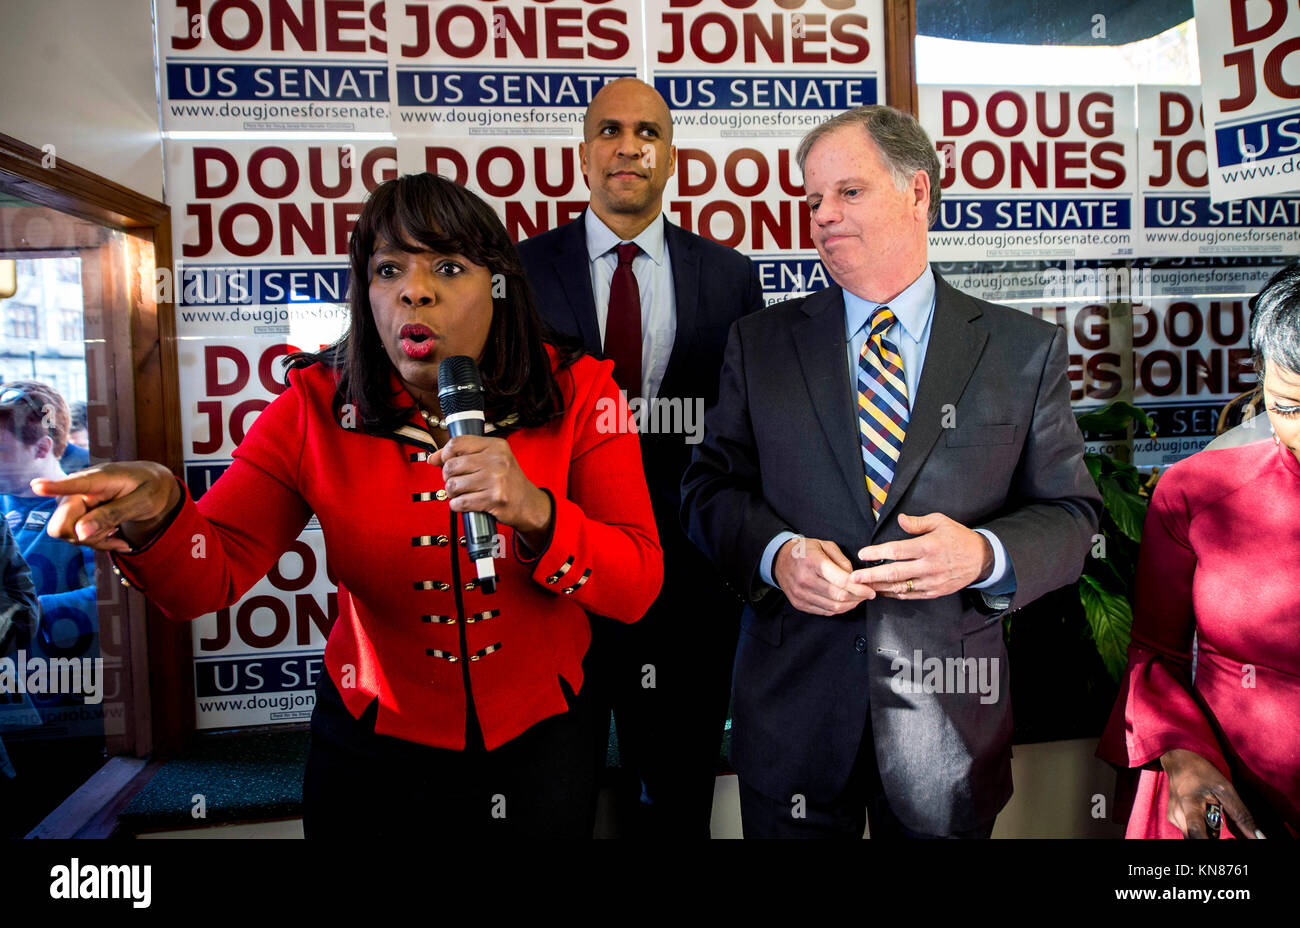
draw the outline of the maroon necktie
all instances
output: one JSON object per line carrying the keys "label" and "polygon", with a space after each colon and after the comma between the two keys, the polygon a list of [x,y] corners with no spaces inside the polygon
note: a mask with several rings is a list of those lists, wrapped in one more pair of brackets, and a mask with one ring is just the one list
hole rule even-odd
{"label": "maroon necktie", "polygon": [[604,351],[605,357],[615,362],[614,379],[630,399],[640,395],[642,346],[641,325],[641,304],[638,284],[632,269],[632,262],[641,249],[634,242],[616,245],[618,264],[613,275],[609,298]]}

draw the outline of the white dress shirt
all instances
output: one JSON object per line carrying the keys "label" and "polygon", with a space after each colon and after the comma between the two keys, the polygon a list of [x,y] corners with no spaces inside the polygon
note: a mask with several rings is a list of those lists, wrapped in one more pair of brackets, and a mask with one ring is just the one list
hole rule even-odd
{"label": "white dress shirt", "polygon": [[[641,307],[642,355],[642,396],[649,400],[657,397],[666,371],[676,335],[676,307],[672,271],[665,239],[665,219],[662,212],[632,240],[640,249],[631,266],[638,285]],[[618,263],[617,254],[611,250],[623,241],[588,207],[584,215],[590,274],[601,342],[604,344],[612,279]]]}

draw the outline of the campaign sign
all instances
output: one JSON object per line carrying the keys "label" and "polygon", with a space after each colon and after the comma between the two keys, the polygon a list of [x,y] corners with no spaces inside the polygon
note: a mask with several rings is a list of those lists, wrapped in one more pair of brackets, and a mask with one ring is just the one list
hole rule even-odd
{"label": "campaign sign", "polygon": [[314,688],[324,670],[324,644],[338,612],[337,585],[326,564],[324,539],[320,531],[307,531],[294,541],[270,572],[236,603],[192,622],[197,729],[309,721],[314,702]]}
{"label": "campaign sign", "polygon": [[[336,584],[326,571],[324,540],[314,519],[278,561],[277,566],[234,604],[196,619],[192,627],[195,662],[197,727],[205,728],[301,721],[309,715],[314,676],[306,683],[310,667],[318,667],[329,625],[337,613]],[[264,408],[285,389],[285,355],[300,348],[314,351],[338,333],[324,328],[313,341],[287,345],[281,336],[182,339],[179,352],[184,478],[192,496],[199,499],[232,463],[232,455]]]}
{"label": "campaign sign", "polygon": [[1146,256],[1267,254],[1300,253],[1300,195],[1261,196],[1218,202],[1211,198],[1200,89],[1195,86],[1143,86],[1138,87],[1139,211],[1141,230],[1137,252]]}
{"label": "campaign sign", "polygon": [[156,0],[164,131],[387,132],[390,124],[389,85],[382,0]]}
{"label": "campaign sign", "polygon": [[580,216],[590,200],[590,193],[580,165],[577,140],[543,140],[506,142],[481,137],[471,138],[421,139],[399,136],[397,143],[398,170],[403,174],[427,171],[442,175],[472,190],[496,210],[512,240],[517,242],[565,224]]}
{"label": "campaign sign", "polygon": [[[822,288],[829,282],[812,243],[809,212],[790,141],[758,140],[741,147],[717,140],[704,140],[677,146],[677,166],[664,191],[664,213],[669,220],[692,232],[753,256],[768,302]],[[474,139],[428,140],[398,139],[399,168],[403,173],[426,170],[442,174],[474,190],[496,209],[513,240],[520,241],[578,219],[590,200],[590,191],[580,165],[577,143],[551,140],[509,145]]]}
{"label": "campaign sign", "polygon": [[[1243,269],[1195,268],[1152,268],[1150,272],[1155,291],[1161,295],[1134,307],[1132,336],[1135,403],[1151,414],[1157,425],[1157,439],[1138,436],[1134,443],[1134,463],[1142,467],[1168,465],[1201,450],[1215,437],[1219,414],[1226,402],[1256,386],[1249,344],[1249,301],[1277,268],[1257,266]],[[1216,281],[1225,277],[1234,278],[1226,286]]]}
{"label": "campaign sign", "polygon": [[1208,148],[1210,193],[1215,202],[1300,191],[1300,4],[1279,0],[1196,0],[1195,9],[1205,114],[1205,138]]}
{"label": "campaign sign", "polygon": [[850,108],[885,102],[883,0],[647,0],[646,11],[652,82],[674,112],[678,134],[683,138],[758,137],[799,137],[829,117]]}
{"label": "campaign sign", "polygon": [[179,335],[223,337],[235,335],[291,338],[307,345],[325,331],[342,332],[348,284],[347,248],[350,234],[368,191],[397,174],[394,148],[376,143],[240,142],[166,142],[173,209],[173,254],[177,262],[168,284],[174,288]]}
{"label": "campaign sign", "polygon": [[[1203,449],[1214,438],[1220,411],[1226,403],[1255,385],[1249,345],[1249,299],[1277,268],[1256,263],[1246,266],[1132,266],[1067,262],[987,264],[936,263],[935,268],[951,285],[974,296],[1012,307],[1062,327],[1067,337],[1067,372],[1073,409],[1080,413],[1131,396],[1133,402],[1151,414],[1157,425],[1157,439],[1135,435],[1132,461],[1140,467],[1165,466]],[[1113,454],[1118,450],[1114,441],[1088,441],[1088,449]]]}
{"label": "campaign sign", "polygon": [[739,147],[729,142],[714,140],[694,142],[688,147],[679,146],[677,172],[665,192],[666,215],[690,231],[743,252],[753,259],[767,304],[820,290],[831,282],[822,265],[811,236],[810,212],[805,199],[802,175],[794,158],[795,140],[755,139]]}
{"label": "campaign sign", "polygon": [[940,159],[942,200],[940,214],[930,232],[931,260],[1048,259],[1102,259],[1134,255],[1134,200],[1137,162],[1134,96],[1132,88],[1050,87],[967,87],[923,86],[919,88],[920,120],[934,142]]}
{"label": "campaign sign", "polygon": [[635,0],[387,0],[391,39],[389,58],[395,108],[391,131],[399,136],[580,136],[584,112],[596,92],[607,82],[641,73],[643,36],[641,4]]}

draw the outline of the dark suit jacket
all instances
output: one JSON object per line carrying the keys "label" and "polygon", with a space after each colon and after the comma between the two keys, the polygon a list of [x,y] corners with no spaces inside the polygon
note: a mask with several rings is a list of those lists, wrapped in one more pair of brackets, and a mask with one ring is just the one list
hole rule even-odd
{"label": "dark suit jacket", "polygon": [[[1070,409],[1065,336],[1055,326],[960,293],[936,276],[937,295],[930,339],[898,466],[878,522],[872,516],[856,424],[856,401],[848,371],[842,290],[835,287],[780,304],[739,322],[729,338],[719,397],[684,480],[684,514],[690,535],[721,568],[725,581],[748,600],[735,666],[732,762],[759,792],[788,803],[797,794],[824,801],[837,797],[847,783],[869,712],[885,794],[900,820],[912,830],[940,834],[975,828],[990,821],[1010,797],[1011,710],[1001,624],[973,590],[923,602],[879,598],[838,617],[802,614],[758,576],[762,551],[784,529],[837,543],[856,567],[860,546],[907,537],[895,515],[940,512],[969,527],[988,527],[1004,543],[1018,582],[1013,608],[1078,578],[1098,523],[1101,502],[1082,460],[1083,442]],[[910,692],[917,650],[922,678],[930,657],[968,673],[965,658],[983,658],[987,687],[982,697],[978,681],[955,673],[943,692]],[[994,680],[992,658],[996,658],[997,700],[987,702]]]}
{"label": "dark suit jacket", "polygon": [[[676,336],[659,394],[660,399],[690,401],[702,397],[705,410],[714,406],[728,330],[736,320],[763,307],[761,287],[750,259],[732,249],[683,230],[665,219],[665,236],[676,300]],[[591,282],[583,215],[577,220],[519,243],[518,249],[543,318],[558,332],[580,338],[588,354],[604,358]],[[699,560],[707,574],[715,574],[686,538],[679,520],[682,476],[690,460],[692,447],[682,434],[641,434],[641,445],[645,472],[668,569],[664,587],[666,592],[688,578],[677,578],[671,568],[681,560]]]}

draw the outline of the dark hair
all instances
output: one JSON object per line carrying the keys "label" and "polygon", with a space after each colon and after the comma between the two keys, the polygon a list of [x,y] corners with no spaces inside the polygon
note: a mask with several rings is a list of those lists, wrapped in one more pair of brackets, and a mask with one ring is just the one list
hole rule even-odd
{"label": "dark hair", "polygon": [[87,406],[86,402],[82,401],[77,401],[69,404],[70,416],[70,431],[86,430],[88,425]]}
{"label": "dark hair", "polygon": [[403,175],[379,184],[366,199],[352,232],[349,248],[350,279],[348,297],[351,324],[340,340],[318,352],[296,352],[287,358],[290,369],[320,362],[338,372],[338,402],[354,404],[361,422],[391,430],[410,418],[411,404],[396,405],[390,382],[392,366],[375,323],[368,296],[370,259],[379,240],[408,252],[423,248],[442,254],[458,254],[487,269],[492,274],[493,312],[488,338],[479,364],[483,379],[486,416],[491,423],[517,413],[519,427],[540,425],[564,411],[564,398],[552,371],[545,344],[557,346],[563,368],[581,355],[581,348],[550,333],[539,318],[519,255],[495,212],[476,195],[445,177],[429,173]]}
{"label": "dark hair", "polygon": [[802,173],[808,155],[815,143],[830,133],[842,128],[861,128],[874,143],[898,190],[907,190],[917,170],[926,171],[930,182],[930,201],[928,207],[928,224],[933,225],[939,213],[941,190],[941,169],[936,151],[928,135],[917,119],[906,112],[885,105],[867,105],[845,111],[816,126],[803,137],[796,151],[796,161]]}
{"label": "dark hair", "polygon": [[[57,391],[43,383],[31,381],[10,381],[0,385],[0,427],[6,430],[27,447],[34,446],[43,436],[52,439],[54,456],[59,459],[66,449],[70,423],[70,414],[66,401]],[[4,397],[7,391],[16,391],[18,395],[11,398]]]}
{"label": "dark hair", "polygon": [[1250,328],[1250,342],[1256,370],[1262,377],[1265,361],[1270,360],[1294,373],[1300,373],[1300,264],[1292,264],[1284,267],[1272,276],[1257,296],[1250,301],[1252,312]]}

